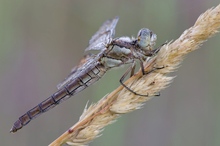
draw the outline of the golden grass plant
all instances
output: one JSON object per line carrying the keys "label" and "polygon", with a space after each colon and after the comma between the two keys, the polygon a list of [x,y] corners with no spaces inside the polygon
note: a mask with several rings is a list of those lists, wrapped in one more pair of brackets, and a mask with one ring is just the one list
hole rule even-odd
{"label": "golden grass plant", "polygon": [[[120,86],[112,92],[101,99],[98,103],[91,105],[85,109],[78,122],[53,142],[49,146],[58,146],[64,143],[71,145],[86,145],[100,135],[106,125],[113,123],[120,115],[133,111],[142,107],[144,103],[153,97],[155,93],[159,92],[166,87],[167,87],[174,77],[167,76],[167,74],[172,72],[176,70],[184,58],[185,55],[199,48],[202,44],[205,41],[216,33],[220,27],[220,4],[216,7],[208,10],[200,16],[192,27],[184,31],[182,35],[177,39],[166,44],[162,46],[158,54],[145,63],[145,71],[151,72],[145,75],[142,75],[141,71],[140,71],[126,81],[125,84],[133,90],[138,93],[143,94],[148,94],[150,97],[139,96],[135,95],[127,90]],[[164,67],[163,69],[159,69],[153,70],[158,67]]]}

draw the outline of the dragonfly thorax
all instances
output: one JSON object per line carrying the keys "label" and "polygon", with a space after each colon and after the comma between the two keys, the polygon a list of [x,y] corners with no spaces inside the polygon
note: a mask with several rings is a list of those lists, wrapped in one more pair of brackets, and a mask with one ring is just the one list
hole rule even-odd
{"label": "dragonfly thorax", "polygon": [[[130,48],[129,47],[125,45],[116,44],[112,44],[108,46],[108,50],[109,50],[101,60],[102,64],[104,64],[105,67],[109,69],[110,68],[122,66],[122,65],[132,63],[134,59],[133,58],[132,52]],[[118,42],[122,42],[126,44],[129,44],[133,41],[128,37],[121,37],[116,39],[114,39],[118,41]]]}

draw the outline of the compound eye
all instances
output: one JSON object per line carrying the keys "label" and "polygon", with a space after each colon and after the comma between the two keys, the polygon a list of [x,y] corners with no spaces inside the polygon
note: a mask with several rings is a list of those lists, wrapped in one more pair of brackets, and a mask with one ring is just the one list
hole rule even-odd
{"label": "compound eye", "polygon": [[151,42],[155,42],[157,39],[157,35],[152,32],[151,35]]}
{"label": "compound eye", "polygon": [[137,38],[137,44],[143,49],[148,49],[146,50],[150,49],[154,45],[157,38],[156,34],[155,34],[150,30],[146,28],[142,28],[138,33]]}

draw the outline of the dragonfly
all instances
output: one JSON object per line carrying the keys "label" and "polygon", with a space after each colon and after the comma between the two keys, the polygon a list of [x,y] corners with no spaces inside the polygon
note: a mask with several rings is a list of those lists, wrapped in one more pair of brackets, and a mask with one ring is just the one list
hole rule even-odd
{"label": "dragonfly", "polygon": [[[130,68],[126,71],[122,77],[121,76],[120,82],[126,89],[135,94],[142,96],[142,95],[137,93],[133,91],[123,83],[124,78],[129,74],[129,71],[133,76],[136,60],[139,60],[141,68],[143,74],[145,74],[143,64],[145,60],[154,55],[160,50],[158,49],[154,49],[155,42],[158,37],[152,31],[146,28],[142,28],[138,33],[136,38],[125,37],[113,38],[115,34],[115,28],[118,22],[119,17],[115,17],[114,19],[110,19],[103,23],[99,29],[92,37],[89,42],[88,46],[85,50],[86,52],[97,51],[99,52],[95,54],[89,54],[83,57],[78,65],[74,67],[71,71],[70,75],[61,83],[57,85],[58,90],[53,94],[33,108],[28,111],[20,117],[18,119],[11,128],[10,132],[14,133],[26,125],[35,118],[59,104],[74,95],[78,93],[99,80],[109,69],[122,66],[126,64],[131,64]],[[149,95],[144,95],[145,96]]]}

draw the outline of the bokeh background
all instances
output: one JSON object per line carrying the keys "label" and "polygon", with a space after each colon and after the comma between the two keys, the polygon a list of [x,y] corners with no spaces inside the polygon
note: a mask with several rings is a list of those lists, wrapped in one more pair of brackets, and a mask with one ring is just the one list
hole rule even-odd
{"label": "bokeh background", "polygon": [[[76,122],[81,114],[88,100],[91,102],[96,102],[107,93],[109,93],[119,85],[119,79],[124,72],[125,68],[110,71],[97,83],[48,112],[40,116],[15,134],[10,134],[9,131],[14,122],[20,116],[56,91],[56,85],[64,79],[69,73],[72,67],[76,65],[82,56],[90,38],[98,29],[105,20],[118,16],[120,17],[116,30],[116,36],[135,36],[140,28],[147,27],[154,31],[158,36],[157,46],[165,42],[178,38],[184,30],[192,26],[199,15],[208,9],[219,4],[219,0],[110,0],[77,1],[73,0],[24,0],[14,1],[0,0],[0,105],[0,144],[6,146],[44,146],[49,144]],[[168,88],[161,92],[161,96],[154,98],[146,103],[144,108],[122,116],[117,122],[107,127],[104,131],[102,136],[89,145],[93,146],[97,145],[108,146],[210,146],[220,146],[220,80],[219,76],[220,72],[219,66],[220,58],[220,34],[217,35],[210,39],[198,50],[188,55],[181,66],[178,71],[172,74],[177,76],[172,84]]]}

